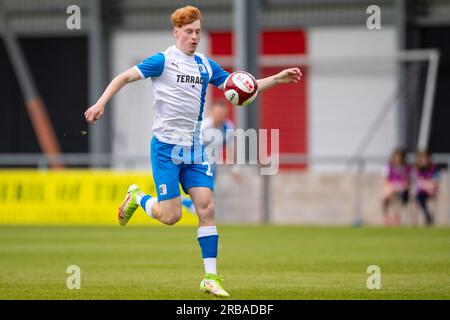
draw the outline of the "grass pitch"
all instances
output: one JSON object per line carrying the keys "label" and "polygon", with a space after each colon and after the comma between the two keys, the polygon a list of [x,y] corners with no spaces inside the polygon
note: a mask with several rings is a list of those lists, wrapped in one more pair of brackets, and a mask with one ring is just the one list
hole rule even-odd
{"label": "grass pitch", "polygon": [[[373,228],[250,226],[219,226],[219,273],[225,275],[225,287],[235,299],[450,299],[450,228]],[[141,227],[43,226],[0,226],[0,299],[213,299],[197,290],[204,271],[196,236],[196,227]],[[66,286],[67,275],[66,270],[69,265],[78,265],[81,269],[81,290],[69,290]],[[369,265],[378,265],[381,269],[381,290],[369,290],[366,285],[369,275],[366,271]]]}

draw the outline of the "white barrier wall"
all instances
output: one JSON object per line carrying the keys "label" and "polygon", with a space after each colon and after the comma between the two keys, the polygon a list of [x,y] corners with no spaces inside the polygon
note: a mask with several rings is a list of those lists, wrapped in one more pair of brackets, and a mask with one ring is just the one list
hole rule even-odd
{"label": "white barrier wall", "polygon": [[[351,226],[359,216],[364,225],[383,225],[381,198],[382,175],[365,172],[360,182],[355,174],[350,173],[312,172],[286,171],[270,177],[270,191],[269,209],[270,221],[276,224],[295,225],[332,225]],[[241,172],[243,177],[242,182],[236,183],[228,171],[222,166],[219,170],[219,177],[216,187],[216,213],[218,221],[225,223],[262,223],[264,208],[263,180],[254,166],[245,166]],[[450,225],[450,205],[449,180],[447,171],[442,173],[438,196],[429,203],[437,225]],[[402,218],[401,225],[424,225],[424,217],[415,205],[414,198],[412,194],[407,210],[400,211]]]}

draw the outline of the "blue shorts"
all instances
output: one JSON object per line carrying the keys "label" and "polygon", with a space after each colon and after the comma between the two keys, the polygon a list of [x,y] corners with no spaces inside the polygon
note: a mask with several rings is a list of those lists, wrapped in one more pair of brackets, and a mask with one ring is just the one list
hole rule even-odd
{"label": "blue shorts", "polygon": [[151,142],[151,160],[153,177],[158,196],[159,201],[171,199],[180,196],[179,182],[186,194],[191,187],[206,187],[214,191],[214,180],[210,165],[207,161],[203,146],[195,151],[193,147],[186,147],[165,143],[160,141],[154,136]]}

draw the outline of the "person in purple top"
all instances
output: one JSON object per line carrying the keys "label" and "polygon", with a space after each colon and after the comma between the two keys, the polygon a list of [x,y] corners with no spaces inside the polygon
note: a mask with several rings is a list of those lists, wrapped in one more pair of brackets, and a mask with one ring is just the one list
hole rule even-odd
{"label": "person in purple top", "polygon": [[437,166],[432,163],[429,152],[425,150],[417,151],[415,165],[412,173],[412,177],[416,201],[424,215],[427,225],[431,225],[434,224],[434,217],[428,206],[428,200],[436,197],[438,191],[439,179],[439,170]]}
{"label": "person in purple top", "polygon": [[390,207],[394,202],[395,200],[399,200],[403,208],[406,208],[409,198],[410,174],[410,167],[406,162],[405,152],[401,149],[396,149],[392,154],[389,162],[385,170],[383,187],[382,192],[382,199],[383,217],[385,226],[394,225],[400,225],[400,215],[398,212],[394,212],[391,220],[389,216]]}

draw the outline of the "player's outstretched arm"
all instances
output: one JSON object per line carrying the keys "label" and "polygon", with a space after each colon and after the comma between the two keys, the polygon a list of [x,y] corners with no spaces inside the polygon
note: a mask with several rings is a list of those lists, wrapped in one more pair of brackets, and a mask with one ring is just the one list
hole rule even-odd
{"label": "player's outstretched arm", "polygon": [[96,103],[92,106],[86,110],[84,114],[87,122],[90,124],[95,124],[98,119],[100,119],[104,112],[105,107],[109,100],[127,84],[141,79],[140,75],[134,68],[130,68],[115,77],[110,83],[102,95]]}
{"label": "player's outstretched arm", "polygon": [[260,79],[257,80],[260,93],[277,85],[277,84],[288,83],[297,83],[301,80],[302,74],[299,68],[293,67],[295,68],[289,68],[283,70],[277,74],[270,76],[266,78]]}

